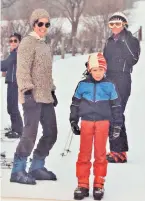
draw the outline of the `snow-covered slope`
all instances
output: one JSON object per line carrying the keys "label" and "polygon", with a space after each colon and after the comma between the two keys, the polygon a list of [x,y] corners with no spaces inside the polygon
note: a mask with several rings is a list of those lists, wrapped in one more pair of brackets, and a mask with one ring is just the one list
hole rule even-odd
{"label": "snow-covered slope", "polygon": [[[2,196],[22,197],[20,196],[26,197],[49,198],[65,200],[73,200],[73,191],[76,186],[75,167],[75,163],[77,158],[77,154],[79,150],[79,137],[74,135],[70,152],[66,157],[62,158],[60,154],[63,150],[66,139],[70,129],[68,118],[69,118],[69,108],[71,101],[71,99],[77,83],[81,78],[82,73],[85,69],[84,63],[88,56],[79,56],[77,57],[71,58],[64,60],[59,60],[54,63],[54,72],[55,82],[57,86],[57,93],[59,104],[56,110],[58,125],[58,140],[47,161],[46,166],[53,170],[58,175],[58,182],[38,182],[38,185],[32,187],[23,185],[9,183],[9,177],[10,171],[6,170],[2,171]],[[144,107],[145,97],[144,93],[145,89],[144,76],[145,72],[144,63],[144,51],[142,51],[141,57],[139,63],[134,67],[133,78],[132,92],[127,109],[127,123],[130,151],[128,155],[129,160],[127,164],[115,165],[109,163],[108,174],[106,181],[106,192],[104,200],[109,201],[143,201],[145,198],[145,175],[144,171],[145,167],[145,159],[144,155],[145,151],[144,140],[145,142],[144,127],[144,115],[145,105]],[[9,156],[12,156],[16,145],[16,143],[7,143],[1,148],[7,150]],[[142,42],[142,50],[145,50],[145,44]],[[41,134],[41,126],[38,133]],[[87,200],[91,200],[91,197]]]}
{"label": "snow-covered slope", "polygon": [[[69,109],[73,93],[78,82],[81,78],[85,68],[84,64],[87,59],[87,55],[74,57],[63,60],[54,61],[54,69],[53,73],[54,81],[57,87],[56,93],[59,101],[59,103],[56,109],[58,128],[58,139],[47,160],[46,166],[57,174],[58,182],[39,181],[36,186],[31,186],[9,183],[10,170],[2,170],[2,187],[1,185],[2,193],[2,201],[8,200],[15,201],[23,201],[20,197],[27,198],[32,198],[31,200],[73,200],[73,192],[77,184],[75,173],[75,165],[79,148],[79,136],[73,136],[71,147],[71,153],[62,158],[60,154],[62,153],[68,135],[70,130],[69,119]],[[132,93],[128,103],[126,113],[128,137],[130,150],[128,154],[128,164],[109,164],[105,187],[106,191],[105,194],[104,201],[145,201],[145,148],[144,144],[145,140],[144,128],[145,110],[145,83],[144,79],[145,73],[145,64],[144,60],[145,54],[145,40],[141,44],[142,51],[139,62],[134,68],[132,76]],[[6,112],[6,87],[1,79],[2,83],[0,91],[2,96],[1,100],[3,104],[0,108],[0,112],[2,113],[1,130],[9,121]],[[6,150],[8,157],[13,156],[18,141],[12,143],[10,142],[2,143],[2,150]],[[138,15],[135,15],[134,23],[135,27],[137,23],[143,25],[145,21],[141,12],[142,7],[145,6],[144,2],[141,2],[139,8],[135,11]],[[90,189],[90,197],[84,200],[92,200],[92,189]],[[39,135],[37,141],[41,135],[41,125],[39,131]],[[91,175],[90,182],[94,179]],[[9,199],[5,197],[11,197]]]}

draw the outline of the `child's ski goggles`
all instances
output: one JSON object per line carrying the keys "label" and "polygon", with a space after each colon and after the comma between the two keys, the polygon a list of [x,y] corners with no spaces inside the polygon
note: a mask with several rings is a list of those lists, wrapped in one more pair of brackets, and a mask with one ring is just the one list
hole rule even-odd
{"label": "child's ski goggles", "polygon": [[116,27],[117,28],[121,28],[121,27],[126,25],[124,24],[128,24],[121,21],[113,21],[108,23],[109,28],[111,28],[111,29]]}

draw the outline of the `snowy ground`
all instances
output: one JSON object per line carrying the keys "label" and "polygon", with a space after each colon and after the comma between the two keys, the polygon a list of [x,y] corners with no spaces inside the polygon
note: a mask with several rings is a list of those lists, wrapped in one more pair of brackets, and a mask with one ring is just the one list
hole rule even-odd
{"label": "snowy ground", "polygon": [[[87,55],[55,61],[54,64],[54,80],[57,87],[56,93],[59,101],[59,104],[56,109],[58,125],[58,139],[47,161],[46,165],[49,169],[54,171],[58,177],[58,182],[39,181],[36,186],[28,186],[17,184],[13,184],[9,182],[10,170],[1,170],[1,179],[2,201],[8,200],[15,201],[25,200],[22,197],[33,201],[40,200],[73,200],[73,192],[77,184],[77,181],[75,175],[75,164],[79,148],[79,137],[74,135],[71,147],[71,153],[62,158],[60,154],[62,153],[70,129],[69,122],[69,108],[75,88],[78,82],[82,78],[82,73],[85,69],[84,63],[87,59]],[[108,173],[105,186],[106,191],[103,201],[145,201],[145,159],[144,155],[145,151],[144,141],[145,142],[144,126],[145,96],[145,84],[144,80],[145,72],[145,64],[144,60],[145,54],[145,40],[141,44],[142,50],[140,60],[134,68],[134,71],[132,77],[132,94],[130,98],[126,112],[127,118],[127,127],[130,150],[128,154],[128,164],[109,164],[108,169]],[[10,123],[6,111],[6,87],[3,78],[1,78],[1,84],[0,88],[1,96],[1,105],[0,109],[1,117],[1,123],[0,128],[1,130]],[[141,25],[145,28],[144,10],[145,6],[145,2],[140,2],[139,6],[135,8],[132,21],[134,27]],[[12,157],[18,141],[13,142],[6,142],[1,144],[1,149],[2,151],[6,150],[8,157]],[[88,201],[93,199],[92,194],[92,189],[90,189],[90,197],[84,200]],[[41,135],[41,125],[39,131],[39,135],[37,141]],[[94,179],[91,175],[90,182]]]}

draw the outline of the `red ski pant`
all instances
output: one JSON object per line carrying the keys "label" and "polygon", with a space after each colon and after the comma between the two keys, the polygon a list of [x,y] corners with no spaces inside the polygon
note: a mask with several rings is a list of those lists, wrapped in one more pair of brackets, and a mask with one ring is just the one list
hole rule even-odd
{"label": "red ski pant", "polygon": [[94,159],[95,159],[93,164],[94,170],[93,168],[94,176],[94,187],[101,187],[104,183],[104,177],[106,176],[107,172],[106,148],[107,139],[109,131],[109,121],[105,120],[103,121],[99,121],[95,122],[89,121],[82,121],[81,124],[80,146],[80,152],[78,156],[78,160],[76,164],[76,175],[78,179],[78,186],[82,187],[89,188],[89,179],[91,166],[92,166],[91,161],[91,157],[93,145],[94,142]]}

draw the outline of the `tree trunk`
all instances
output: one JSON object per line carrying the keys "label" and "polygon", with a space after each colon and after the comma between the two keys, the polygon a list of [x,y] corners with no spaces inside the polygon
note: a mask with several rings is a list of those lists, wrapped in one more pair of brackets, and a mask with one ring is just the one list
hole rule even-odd
{"label": "tree trunk", "polygon": [[72,55],[75,56],[75,42],[77,31],[78,25],[78,21],[74,21],[72,24],[72,28],[71,37],[71,41],[70,41],[72,49]]}
{"label": "tree trunk", "polygon": [[73,22],[72,23],[72,29],[71,34],[71,38],[76,36],[77,33],[78,23],[79,22],[75,21]]}
{"label": "tree trunk", "polygon": [[74,36],[72,39],[72,56],[75,56],[76,53],[75,48],[75,42],[76,38]]}
{"label": "tree trunk", "polygon": [[61,48],[61,58],[64,59],[65,57],[65,49],[64,51],[65,43],[65,39],[66,38],[62,37]]}

